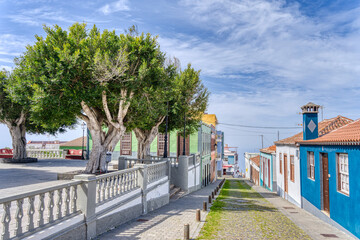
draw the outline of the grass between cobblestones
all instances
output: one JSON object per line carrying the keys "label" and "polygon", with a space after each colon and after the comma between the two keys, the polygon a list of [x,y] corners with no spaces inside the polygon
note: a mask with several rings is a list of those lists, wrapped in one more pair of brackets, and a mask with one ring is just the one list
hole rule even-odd
{"label": "grass between cobblestones", "polygon": [[211,207],[210,212],[207,216],[205,224],[200,233],[199,239],[311,239],[308,235],[259,194],[242,180],[232,179],[227,179],[219,195]]}

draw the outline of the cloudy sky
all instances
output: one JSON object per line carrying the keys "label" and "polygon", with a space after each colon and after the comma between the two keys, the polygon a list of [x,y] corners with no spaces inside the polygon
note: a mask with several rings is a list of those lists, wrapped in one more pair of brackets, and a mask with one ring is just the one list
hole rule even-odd
{"label": "cloudy sky", "polygon": [[[323,115],[325,119],[339,115],[355,119],[359,118],[360,86],[360,1],[350,0],[287,0],[185,0],[175,1],[155,0],[151,1],[139,0],[102,1],[98,0],[84,2],[79,1],[25,0],[0,0],[0,68],[11,69],[14,56],[19,56],[25,49],[25,45],[34,43],[34,35],[44,35],[43,24],[50,25],[56,24],[66,28],[74,22],[85,22],[91,25],[95,24],[102,29],[115,29],[119,34],[132,25],[137,25],[139,30],[158,35],[162,50],[180,59],[183,67],[190,62],[196,69],[201,69],[203,81],[211,92],[210,103],[207,112],[216,114],[220,123],[257,126],[296,127],[301,123],[300,106],[310,101],[324,106]],[[277,129],[255,129],[220,124],[218,128],[224,131],[226,141],[229,145],[239,147],[240,160],[244,151],[257,151],[261,146],[260,134],[264,136],[264,146],[271,145],[277,138]],[[0,124],[0,148],[11,145],[10,136],[6,127]],[[62,140],[68,140],[81,136],[82,130],[76,129],[56,137]],[[298,132],[300,129],[280,129],[280,139]],[[27,135],[28,140],[52,139],[55,137]]]}

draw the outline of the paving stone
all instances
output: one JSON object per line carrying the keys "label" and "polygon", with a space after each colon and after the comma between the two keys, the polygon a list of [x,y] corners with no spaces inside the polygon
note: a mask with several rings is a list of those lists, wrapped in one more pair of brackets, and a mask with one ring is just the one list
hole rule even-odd
{"label": "paving stone", "polygon": [[169,204],[161,208],[140,217],[142,219],[149,219],[149,222],[138,222],[137,219],[133,220],[114,229],[102,235],[98,236],[98,239],[172,239],[170,240],[179,239],[183,239],[184,233],[184,224],[190,224],[190,237],[195,238],[197,237],[203,224],[208,212],[201,211],[201,222],[196,222],[196,209],[202,209],[203,201],[207,201],[208,197],[211,193],[218,185],[220,181],[218,181],[198,191],[184,196],[182,198],[175,200],[171,200]]}

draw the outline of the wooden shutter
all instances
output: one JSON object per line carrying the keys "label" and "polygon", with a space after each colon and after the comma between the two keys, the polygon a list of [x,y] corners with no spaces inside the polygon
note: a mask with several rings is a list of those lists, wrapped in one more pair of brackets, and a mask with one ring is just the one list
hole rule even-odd
{"label": "wooden shutter", "polygon": [[[158,136],[158,144],[157,155],[161,157],[164,155],[165,138],[165,134],[159,133]],[[169,142],[170,138],[170,136],[168,133],[167,142],[167,151],[169,157],[170,155],[170,146]]]}
{"label": "wooden shutter", "polygon": [[294,156],[292,155],[290,155],[290,179],[293,183],[295,181],[294,176]]}
{"label": "wooden shutter", "polygon": [[126,133],[121,137],[120,144],[120,155],[132,155],[132,133],[130,132],[131,133]]}
{"label": "wooden shutter", "polygon": [[[177,156],[179,156],[183,154],[183,137],[179,134],[178,133],[178,138],[177,151],[178,149],[177,154]],[[190,148],[189,150],[190,144],[190,139],[188,135],[185,140],[185,153],[188,157],[190,154]]]}

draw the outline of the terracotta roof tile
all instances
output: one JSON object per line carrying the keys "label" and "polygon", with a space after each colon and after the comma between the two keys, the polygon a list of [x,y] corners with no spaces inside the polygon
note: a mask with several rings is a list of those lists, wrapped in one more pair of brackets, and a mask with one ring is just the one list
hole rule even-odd
{"label": "terracotta roof tile", "polygon": [[[349,123],[353,122],[353,120],[339,115],[339,116],[329,119],[325,119],[319,123],[318,130],[319,128],[319,137],[320,137],[332,131]],[[303,132],[298,133],[292,136],[275,142],[276,145],[282,144],[291,145],[295,145],[297,141],[298,142],[303,141]]]}
{"label": "terracotta roof tile", "polygon": [[260,156],[258,155],[249,159],[251,160],[249,161],[252,161],[256,166],[260,167]]}
{"label": "terracotta roof tile", "polygon": [[271,154],[276,152],[276,145],[273,145],[267,148],[260,149],[260,152],[267,153]]}
{"label": "terracotta roof tile", "polygon": [[[75,139],[59,145],[62,147],[82,147],[82,137],[77,138]],[[84,140],[84,146],[86,146],[87,138],[85,135]]]}
{"label": "terracotta roof tile", "polygon": [[356,145],[360,145],[360,119],[357,120],[339,128],[331,132],[316,139],[314,139],[306,141],[299,141],[300,144],[318,144],[316,143],[325,144],[336,145],[338,144],[343,145],[341,144],[349,145],[347,144]]}

